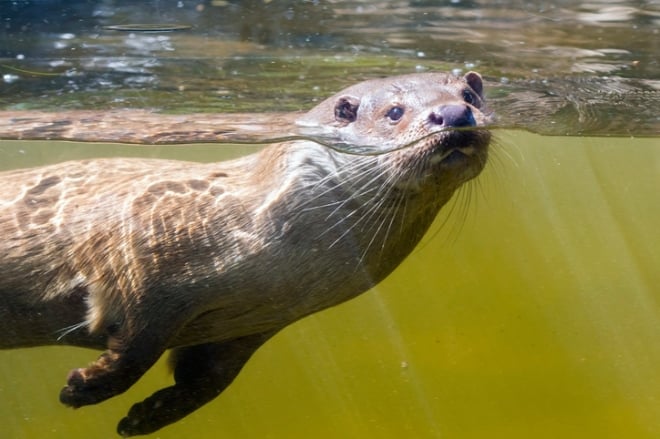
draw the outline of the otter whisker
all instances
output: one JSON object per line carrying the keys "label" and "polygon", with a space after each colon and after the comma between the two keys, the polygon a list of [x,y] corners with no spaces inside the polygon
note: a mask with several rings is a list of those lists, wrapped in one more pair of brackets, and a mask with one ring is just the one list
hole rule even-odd
{"label": "otter whisker", "polygon": [[89,325],[87,321],[83,321],[78,323],[61,329],[56,331],[57,336],[56,341],[60,341],[69,334],[77,330],[85,327]]}
{"label": "otter whisker", "polygon": [[[310,210],[331,205],[340,205],[346,200],[336,200],[326,204],[309,207],[303,207],[314,202],[316,200],[331,193],[337,189],[352,184],[350,183],[363,177],[363,176],[359,171],[373,164],[373,162],[365,160],[362,161],[356,165],[353,161],[350,165],[350,169],[348,172],[342,171],[337,174],[333,173],[327,175],[317,184],[311,188],[311,192],[316,194],[313,197],[305,201],[301,206],[306,210]],[[330,186],[326,187],[320,192],[315,193],[317,187],[328,186],[324,183],[333,179],[338,179],[341,177],[342,181]]]}
{"label": "otter whisker", "polygon": [[[392,190],[392,186],[390,185],[382,184],[376,187],[375,194],[372,198],[366,201],[363,206],[352,211],[350,215],[356,214],[361,209],[366,209],[359,218],[356,219],[354,223],[337,238],[331,245],[332,246],[336,245],[339,241],[359,225],[363,223],[369,224],[369,221],[375,213],[379,211],[385,200],[388,192]],[[333,228],[343,222],[347,218],[342,218],[332,226]],[[382,178],[382,175],[378,175],[369,181],[369,183],[378,178]],[[383,195],[382,190],[384,186],[386,191]],[[367,245],[365,251],[368,251],[370,245]],[[369,229],[362,228],[368,233]]]}
{"label": "otter whisker", "polygon": [[[372,221],[372,226],[370,226],[368,230],[372,230],[374,228],[374,224],[378,224],[376,228],[372,233],[372,237],[365,248],[363,252],[360,260],[363,261],[372,246],[387,220],[387,215],[389,212],[389,220],[388,225],[384,234],[380,248],[380,253],[382,254],[385,248],[386,242],[399,206],[402,198],[403,197],[399,196],[395,198],[394,207],[390,209],[381,209],[379,206],[371,211],[379,211],[378,213],[379,217],[374,221]],[[381,205],[385,203],[385,199],[381,199],[377,204]]]}
{"label": "otter whisker", "polygon": [[[326,216],[326,220],[337,214],[348,202],[364,198],[364,197],[373,192],[378,194],[379,186],[375,186],[371,184],[381,177],[377,174],[371,179],[369,174],[360,177],[367,177],[365,182],[348,197],[344,199]],[[349,219],[355,214],[359,212],[360,208],[357,208],[342,217],[331,226],[330,226],[323,232],[321,236],[325,235],[327,233],[343,223],[348,219]],[[359,218],[356,225],[363,219]],[[351,230],[349,229],[342,236],[344,235]],[[373,173],[375,171],[369,171]],[[365,204],[369,204],[367,201]]]}

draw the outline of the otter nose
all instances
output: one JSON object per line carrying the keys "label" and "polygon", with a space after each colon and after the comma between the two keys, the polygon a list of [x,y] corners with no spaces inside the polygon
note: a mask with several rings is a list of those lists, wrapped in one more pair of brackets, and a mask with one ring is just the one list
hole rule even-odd
{"label": "otter nose", "polygon": [[431,123],[445,127],[461,127],[476,126],[476,122],[470,108],[466,105],[454,104],[452,105],[448,105],[442,106],[433,111],[429,116],[429,120]]}

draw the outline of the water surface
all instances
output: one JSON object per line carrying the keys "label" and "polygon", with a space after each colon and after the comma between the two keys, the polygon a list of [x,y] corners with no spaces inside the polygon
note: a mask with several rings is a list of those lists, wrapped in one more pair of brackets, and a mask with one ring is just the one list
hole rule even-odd
{"label": "water surface", "polygon": [[[538,1],[356,1],[264,2],[260,0],[236,2],[164,1],[134,2],[115,0],[96,1],[49,1],[4,2],[0,15],[0,68],[4,83],[0,89],[0,106],[7,109],[118,108],[150,108],[170,112],[217,111],[286,111],[310,108],[314,101],[363,78],[430,70],[479,71],[490,81],[489,96],[503,126],[521,127],[545,134],[648,135],[660,134],[660,64],[660,3],[653,1],[542,2]],[[182,26],[190,29],[168,32],[138,32],[141,23],[144,30]],[[114,31],[119,25],[133,31]]]}

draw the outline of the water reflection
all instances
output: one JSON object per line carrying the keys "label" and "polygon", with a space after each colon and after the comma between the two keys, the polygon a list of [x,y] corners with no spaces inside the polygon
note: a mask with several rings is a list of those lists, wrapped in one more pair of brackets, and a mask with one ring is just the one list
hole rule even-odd
{"label": "water reflection", "polygon": [[[312,2],[214,1],[179,2],[73,1],[12,2],[3,4],[0,61],[3,82],[0,91],[0,104],[6,109],[24,109],[148,107],[171,112],[291,111],[312,107],[312,101],[366,77],[431,70],[479,70],[491,83],[490,101],[504,126],[521,127],[546,134],[620,134],[651,135],[659,133],[660,73],[658,62],[660,6],[657,2],[554,2],[551,6],[543,2],[429,1],[355,2],[317,0]],[[163,33],[120,32],[107,27],[145,25],[158,26],[191,26],[191,30]]]}

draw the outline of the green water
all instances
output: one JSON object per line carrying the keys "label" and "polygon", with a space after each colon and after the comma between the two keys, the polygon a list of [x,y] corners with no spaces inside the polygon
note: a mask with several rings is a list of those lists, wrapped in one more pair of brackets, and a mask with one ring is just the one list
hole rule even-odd
{"label": "green water", "polygon": [[[418,249],[384,283],[355,300],[303,320],[286,329],[256,353],[234,384],[214,402],[151,437],[179,438],[660,438],[660,198],[660,151],[657,138],[542,137],[521,131],[497,131],[490,164],[479,178],[456,195]],[[93,351],[61,347],[0,351],[0,418],[5,438],[114,438],[115,425],[132,404],[171,382],[163,360],[126,393],[101,404],[74,410],[61,406],[57,397],[69,369],[85,365],[98,355]],[[217,145],[158,147],[0,141],[2,168],[30,166],[73,158],[106,155],[140,155],[211,161],[241,154],[245,149]]]}

